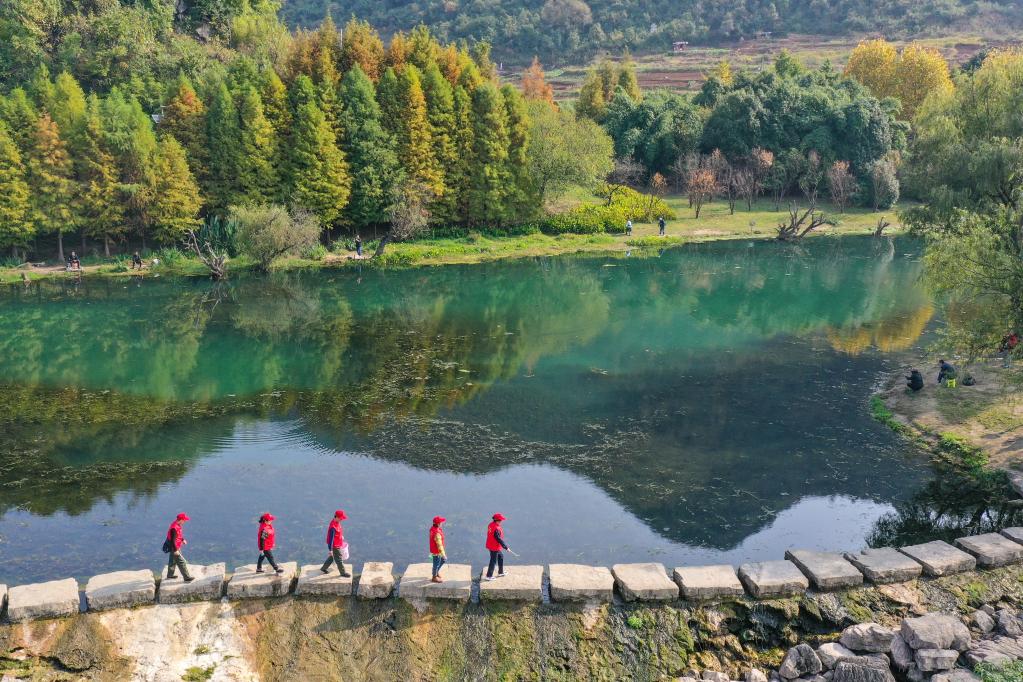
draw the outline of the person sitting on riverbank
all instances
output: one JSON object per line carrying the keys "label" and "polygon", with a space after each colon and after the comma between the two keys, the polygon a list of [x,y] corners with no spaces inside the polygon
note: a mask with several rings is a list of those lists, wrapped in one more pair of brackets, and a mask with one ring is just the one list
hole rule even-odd
{"label": "person sitting on riverbank", "polygon": [[921,372],[917,369],[912,369],[910,375],[906,376],[907,382],[907,387],[914,392],[920,391],[924,386],[924,380]]}
{"label": "person sitting on riverbank", "polygon": [[163,551],[168,554],[167,580],[176,578],[176,570],[180,570],[184,582],[191,582],[195,579],[190,575],[187,563],[181,553],[182,546],[187,543],[183,535],[182,524],[190,520],[189,516],[182,512],[177,515],[174,521],[170,524],[164,544]]}
{"label": "person sitting on riverbank", "polygon": [[80,260],[75,251],[71,251],[70,255],[67,257],[66,268],[68,271],[81,270],[81,264]]}
{"label": "person sitting on riverbank", "polygon": [[505,577],[503,560],[504,556],[502,550],[510,550],[504,539],[503,531],[501,524],[506,518],[500,513],[493,514],[492,521],[487,527],[486,547],[490,554],[488,568],[485,580],[490,581],[494,580],[494,569],[496,563],[498,570],[497,578]]}
{"label": "person sitting on riverbank", "polygon": [[440,571],[442,567],[446,562],[446,550],[444,540],[444,533],[441,525],[447,520],[443,517],[437,515],[433,520],[429,533],[429,549],[433,564],[431,582],[437,583],[444,582],[440,575]]}
{"label": "person sitting on riverbank", "polygon": [[268,512],[262,515],[259,520],[260,521],[257,537],[257,541],[259,552],[256,568],[256,573],[264,573],[262,566],[264,559],[269,563],[276,573],[280,574],[284,572],[278,565],[275,560],[273,554],[273,550],[275,546],[275,530],[272,523],[276,518]]}
{"label": "person sitting on riverbank", "polygon": [[937,378],[937,382],[939,385],[944,383],[950,387],[954,387],[957,372],[956,367],[942,358],[939,363],[939,373]]}
{"label": "person sitting on riverbank", "polygon": [[348,546],[344,539],[342,521],[347,519],[345,512],[339,509],[335,511],[334,517],[329,524],[326,539],[326,543],[330,553],[320,570],[325,574],[329,572],[332,563],[336,563],[342,577],[350,577],[343,563],[349,557]]}
{"label": "person sitting on riverbank", "polygon": [[141,270],[143,266],[142,260],[139,252],[135,251],[132,256],[131,261],[131,270],[137,269]]}

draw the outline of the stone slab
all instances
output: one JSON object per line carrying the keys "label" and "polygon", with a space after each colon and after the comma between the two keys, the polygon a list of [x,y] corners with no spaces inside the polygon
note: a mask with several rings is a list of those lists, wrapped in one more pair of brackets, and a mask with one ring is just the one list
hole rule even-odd
{"label": "stone slab", "polygon": [[166,567],[162,570],[160,583],[158,589],[158,601],[164,604],[219,599],[223,596],[226,573],[226,567],[224,562],[207,565],[189,564],[189,570],[194,580],[190,583],[185,583],[179,572],[173,579],[168,580]]}
{"label": "stone slab", "polygon": [[863,581],[863,574],[839,553],[823,552],[807,550],[791,550],[785,552],[785,557],[796,565],[818,590],[835,590],[861,585]]}
{"label": "stone slab", "polygon": [[605,567],[601,567],[573,564],[551,564],[547,567],[550,584],[550,596],[553,601],[584,601],[609,602],[613,600],[614,578],[610,570]]}
{"label": "stone slab", "polygon": [[542,602],[542,583],[544,570],[543,566],[533,565],[505,565],[505,576],[491,581],[484,580],[484,570],[480,575],[480,598],[484,600],[506,600],[536,602]]}
{"label": "stone slab", "polygon": [[440,583],[431,583],[432,563],[409,564],[399,582],[399,596],[408,600],[431,599],[446,599],[464,601],[468,601],[471,595],[472,583],[471,565],[462,564],[446,564],[441,572],[444,582]]}
{"label": "stone slab", "polygon": [[883,548],[869,548],[857,553],[846,553],[844,557],[860,570],[868,581],[877,584],[884,584],[909,581],[919,577],[923,569],[921,565],[911,558],[894,548],[885,547]]}
{"label": "stone slab", "polygon": [[684,598],[691,600],[703,600],[744,596],[743,587],[737,576],[735,569],[730,565],[706,565],[708,566],[676,567],[673,572],[673,579],[678,585]]}
{"label": "stone slab", "polygon": [[249,564],[237,567],[234,571],[227,585],[226,596],[230,599],[263,598],[280,597],[287,595],[290,591],[298,571],[297,562],[284,562],[279,564],[284,573],[277,574],[271,567],[266,566],[263,573],[256,573],[256,564]]}
{"label": "stone slab", "polygon": [[359,577],[357,593],[358,597],[365,599],[379,599],[388,598],[393,590],[395,582],[392,562],[366,562]]}
{"label": "stone slab", "polygon": [[1023,545],[1016,542],[998,533],[988,533],[960,538],[955,541],[956,546],[974,556],[979,567],[990,568],[999,567],[1017,563],[1023,558]]}
{"label": "stone slab", "polygon": [[333,568],[326,574],[321,571],[321,564],[303,565],[298,573],[298,579],[294,590],[295,595],[326,596],[347,596],[352,594],[353,587],[352,566],[348,564],[343,565],[350,577],[343,577]]}
{"label": "stone slab", "polygon": [[625,601],[665,601],[677,599],[679,595],[679,586],[667,576],[665,567],[659,563],[637,563],[635,564],[615,564],[611,570],[620,593]]}
{"label": "stone slab", "polygon": [[973,556],[940,540],[901,548],[900,551],[921,564],[925,573],[936,577],[973,570],[977,563]]}
{"label": "stone slab", "polygon": [[1011,527],[1000,530],[1000,534],[1005,537],[1017,543],[1023,543],[1023,527]]}
{"label": "stone slab", "polygon": [[88,580],[85,591],[88,610],[95,611],[118,608],[128,608],[140,605],[154,603],[156,596],[156,584],[152,571],[147,569],[135,571],[118,571],[94,576]]}
{"label": "stone slab", "polygon": [[78,584],[73,578],[12,587],[8,591],[7,619],[11,622],[19,622],[47,618],[64,617],[78,613],[80,604]]}
{"label": "stone slab", "polygon": [[749,563],[741,565],[738,572],[740,580],[750,595],[755,598],[764,598],[788,596],[802,594],[809,586],[809,581],[795,564],[785,560]]}

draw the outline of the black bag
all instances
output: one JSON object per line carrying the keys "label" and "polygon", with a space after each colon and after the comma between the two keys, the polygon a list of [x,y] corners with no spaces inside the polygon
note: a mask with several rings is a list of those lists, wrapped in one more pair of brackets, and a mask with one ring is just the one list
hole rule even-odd
{"label": "black bag", "polygon": [[171,553],[173,550],[173,544],[169,538],[164,541],[162,548],[163,553]]}

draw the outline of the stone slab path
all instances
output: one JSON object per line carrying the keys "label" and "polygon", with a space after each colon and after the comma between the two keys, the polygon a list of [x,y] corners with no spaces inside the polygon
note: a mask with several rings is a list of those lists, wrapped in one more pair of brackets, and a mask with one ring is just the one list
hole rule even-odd
{"label": "stone slab path", "polygon": [[463,601],[467,601],[471,598],[472,584],[472,574],[470,565],[462,564],[446,564],[441,572],[444,582],[440,583],[431,583],[432,571],[432,564],[428,563],[410,564],[399,581],[399,596],[408,600],[431,599],[447,599]]}
{"label": "stone slab path", "polygon": [[534,602],[542,602],[542,585],[544,569],[541,565],[513,565],[505,567],[505,576],[489,581],[484,579],[485,568],[480,575],[480,600],[508,600]]}
{"label": "stone slab path", "polygon": [[744,590],[734,568],[730,565],[711,565],[692,567],[676,567],[673,572],[673,579],[679,586],[683,597],[690,600],[703,600],[727,597],[736,597],[744,595]]}
{"label": "stone slab path", "polygon": [[675,582],[668,578],[665,567],[659,563],[639,563],[637,564],[615,564],[611,570],[620,593],[625,601],[661,601],[678,599],[679,594],[679,587]]}
{"label": "stone slab path", "polygon": [[550,595],[552,601],[580,601],[611,602],[613,597],[614,577],[607,567],[601,567],[573,564],[549,564],[548,573],[550,585]]}
{"label": "stone slab path", "polygon": [[334,565],[327,574],[321,571],[321,564],[313,564],[311,565],[303,565],[299,571],[295,591],[295,595],[330,596],[347,596],[352,594],[353,588],[352,566],[348,564],[344,565],[349,577],[342,577]]}
{"label": "stone slab path", "polygon": [[86,600],[89,610],[94,611],[118,608],[126,608],[155,602],[156,594],[156,584],[152,570],[138,570],[136,571],[120,571],[98,575],[89,579],[85,591]]}
{"label": "stone slab path", "polygon": [[78,585],[73,578],[12,587],[8,592],[7,618],[12,622],[19,622],[38,619],[70,616],[79,612],[80,600]]}
{"label": "stone slab path", "polygon": [[365,562],[359,578],[357,594],[361,599],[382,599],[390,596],[395,584],[392,562]]}

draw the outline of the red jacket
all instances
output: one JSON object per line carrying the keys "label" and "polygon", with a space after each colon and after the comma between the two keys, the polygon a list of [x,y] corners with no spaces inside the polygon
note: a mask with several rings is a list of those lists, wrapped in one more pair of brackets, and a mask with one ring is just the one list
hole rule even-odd
{"label": "red jacket", "polygon": [[171,523],[167,533],[167,539],[172,542],[175,551],[179,551],[184,543],[184,540],[182,528],[178,520]]}
{"label": "red jacket", "polygon": [[329,523],[326,541],[328,548],[339,548],[344,545],[343,532],[343,527],[340,521],[336,517]]}
{"label": "red jacket", "polygon": [[444,542],[444,531],[438,526],[432,526],[429,533],[429,540],[430,554],[435,555],[439,555],[445,551]]}
{"label": "red jacket", "polygon": [[260,523],[257,541],[258,541],[258,547],[261,551],[274,549],[275,545],[275,530],[271,524],[264,522]]}
{"label": "red jacket", "polygon": [[495,521],[489,524],[487,529],[486,548],[491,551],[498,551],[502,549],[507,549],[507,545],[504,543],[503,532],[499,523]]}

